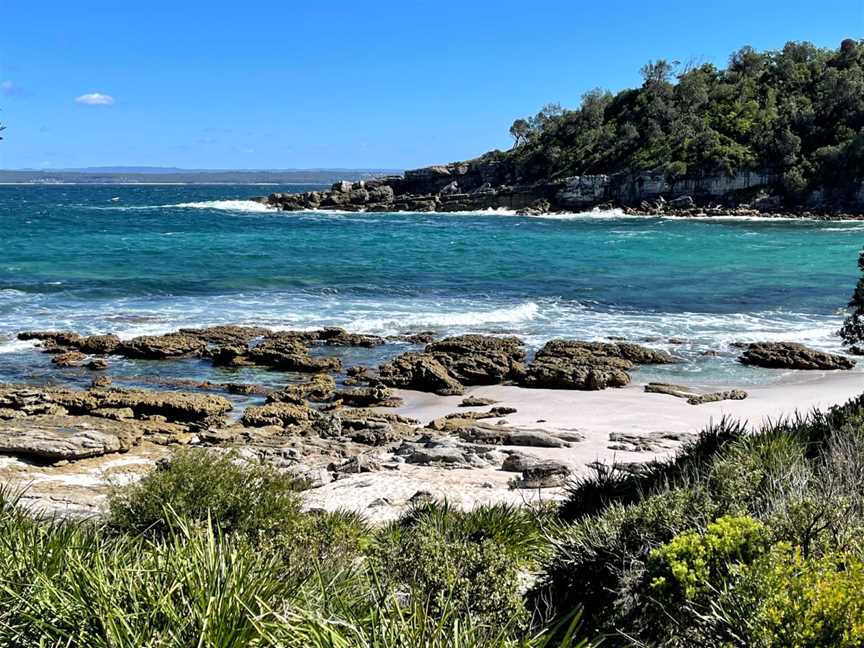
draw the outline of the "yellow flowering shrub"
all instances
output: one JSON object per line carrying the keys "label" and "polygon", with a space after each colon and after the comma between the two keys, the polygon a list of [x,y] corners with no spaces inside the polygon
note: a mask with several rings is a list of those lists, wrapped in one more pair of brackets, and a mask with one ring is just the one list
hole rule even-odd
{"label": "yellow flowering shrub", "polygon": [[781,543],[743,572],[739,592],[745,595],[755,611],[751,628],[753,644],[772,647],[795,648],[850,648],[864,646],[864,562],[856,555],[846,552],[835,552],[816,558],[804,558],[799,548]]}
{"label": "yellow flowering shrub", "polygon": [[651,577],[650,588],[661,598],[678,598],[693,599],[707,590],[712,585],[716,586],[728,576],[730,564],[749,563],[769,547],[769,532],[760,522],[748,516],[723,516],[708,525],[705,532],[688,531],[675,536],[671,541],[652,551],[648,561],[648,572]]}

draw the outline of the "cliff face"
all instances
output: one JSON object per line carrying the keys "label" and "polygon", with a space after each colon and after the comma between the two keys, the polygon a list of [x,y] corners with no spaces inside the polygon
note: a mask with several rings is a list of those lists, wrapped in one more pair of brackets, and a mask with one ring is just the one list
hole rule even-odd
{"label": "cliff face", "polygon": [[521,184],[512,166],[506,160],[487,156],[474,160],[410,170],[399,176],[389,176],[363,181],[339,181],[330,190],[293,194],[276,193],[258,200],[283,210],[332,209],[352,211],[430,211],[452,212],[502,208],[526,212],[571,211],[589,210],[598,206],[632,208],[637,211],[652,213],[671,209],[690,210],[706,207],[767,212],[797,212],[808,210],[825,213],[843,211],[853,214],[864,214],[864,185],[849,188],[843,192],[819,190],[801,198],[797,204],[789,205],[773,194],[781,179],[767,171],[753,170],[730,175],[714,175],[671,180],[661,173],[626,173],[574,176],[552,181]]}

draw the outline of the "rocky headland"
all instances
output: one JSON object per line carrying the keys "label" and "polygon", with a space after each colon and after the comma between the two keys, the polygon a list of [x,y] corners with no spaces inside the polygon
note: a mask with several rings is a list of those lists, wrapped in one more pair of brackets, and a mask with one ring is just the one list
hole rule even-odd
{"label": "rocky headland", "polygon": [[363,180],[336,182],[327,190],[298,193],[275,193],[252,199],[283,211],[323,210],[385,212],[459,212],[504,209],[524,214],[564,213],[617,208],[629,215],[651,215],[689,217],[732,216],[781,216],[833,220],[864,219],[864,184],[851,194],[840,198],[825,192],[816,192],[804,201],[791,204],[773,192],[779,178],[767,171],[751,171],[730,175],[721,174],[671,182],[661,173],[621,173],[606,175],[581,175],[546,181],[522,182],[512,164],[493,153],[474,160],[410,170],[403,174]]}

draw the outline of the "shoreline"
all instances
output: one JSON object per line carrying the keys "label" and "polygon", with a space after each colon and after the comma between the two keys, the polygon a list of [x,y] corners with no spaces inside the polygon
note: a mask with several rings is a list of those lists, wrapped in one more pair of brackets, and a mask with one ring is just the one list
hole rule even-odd
{"label": "shoreline", "polygon": [[[509,425],[552,432],[581,433],[585,439],[568,448],[534,448],[504,447],[510,451],[524,452],[544,460],[560,461],[570,466],[574,477],[589,475],[591,463],[638,463],[673,455],[683,441],[660,437],[667,432],[686,440],[723,417],[746,421],[752,430],[766,422],[842,404],[864,392],[864,376],[841,372],[815,372],[820,375],[794,375],[780,383],[749,389],[749,397],[742,401],[724,401],[694,406],[672,396],[644,392],[644,384],[634,383],[626,387],[595,392],[525,388],[503,385],[476,387],[466,391],[466,395],[493,398],[501,405],[516,408],[517,412],[504,417]],[[564,488],[513,490],[508,483],[514,474],[492,469],[437,469],[411,466],[398,471],[348,476],[304,493],[305,506],[333,511],[347,509],[362,513],[374,521],[382,522],[394,519],[403,511],[412,495],[421,489],[465,509],[492,502],[531,505],[564,499]],[[455,411],[479,411],[486,408],[458,408],[462,396],[446,396],[399,390],[405,405],[392,411],[418,420],[422,424]],[[610,434],[626,435],[645,440],[654,449],[630,451],[610,448]]]}

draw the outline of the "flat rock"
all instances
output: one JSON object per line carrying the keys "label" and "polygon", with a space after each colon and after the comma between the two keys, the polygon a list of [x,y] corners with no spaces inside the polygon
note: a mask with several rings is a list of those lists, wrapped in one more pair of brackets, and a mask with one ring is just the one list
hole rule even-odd
{"label": "flat rock", "polygon": [[139,441],[144,430],[135,424],[88,416],[52,416],[48,415],[0,421],[0,453],[18,455],[54,461],[80,459],[128,450]]}
{"label": "flat rock", "polygon": [[117,354],[132,358],[155,359],[175,358],[200,354],[206,348],[206,342],[198,337],[177,333],[171,333],[166,335],[148,336],[140,336],[120,343],[115,350]]}
{"label": "flat rock", "polygon": [[516,428],[504,425],[498,426],[475,425],[458,430],[459,437],[468,442],[489,445],[516,446],[555,448],[570,447],[570,442],[552,435],[544,430],[534,429]]}
{"label": "flat rock", "polygon": [[500,401],[490,398],[486,398],[475,396],[467,396],[460,402],[459,407],[480,407],[494,405]]}

